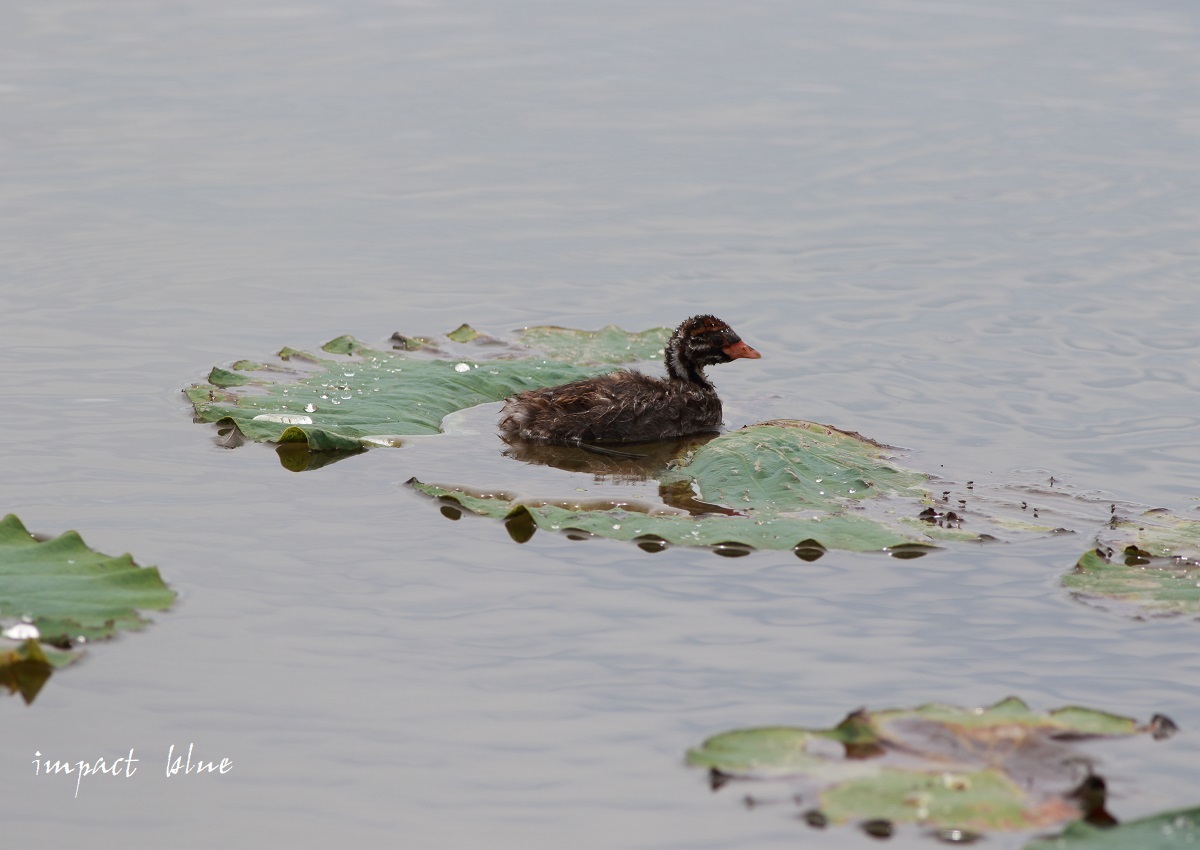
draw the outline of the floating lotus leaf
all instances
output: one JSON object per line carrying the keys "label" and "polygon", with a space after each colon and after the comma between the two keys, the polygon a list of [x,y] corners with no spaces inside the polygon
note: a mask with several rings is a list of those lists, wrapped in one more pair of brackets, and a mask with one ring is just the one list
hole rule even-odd
{"label": "floating lotus leaf", "polygon": [[504,452],[515,459],[590,474],[596,482],[656,481],[659,499],[623,500],[620,495],[588,501],[552,498],[442,482],[411,481],[416,490],[441,500],[456,502],[471,512],[504,520],[513,536],[522,542],[538,529],[634,541],[651,550],[667,544],[714,547],[725,555],[756,549],[792,549],[808,561],[827,549],[866,551],[885,550],[898,557],[914,557],[943,542],[985,542],[1074,533],[1060,523],[1096,525],[1108,514],[1109,503],[1082,497],[1061,486],[967,484],[957,486],[896,465],[893,450],[852,432],[801,420],[774,420],[714,437],[622,447],[645,456],[639,459],[605,457],[570,448],[511,444]]}
{"label": "floating lotus leaf", "polygon": [[627,541],[721,548],[731,554],[740,546],[756,549],[830,549],[869,551],[900,548],[903,552],[924,544],[886,529],[866,519],[838,516],[812,520],[796,519],[758,519],[713,515],[694,517],[684,514],[654,513],[655,507],[629,502],[614,507],[611,503],[590,504],[585,502],[553,504],[507,498],[503,495],[488,494],[464,488],[427,484],[414,479],[410,482],[417,491],[456,502],[474,513],[504,520],[511,526],[521,527],[528,521],[537,529],[595,536]]}
{"label": "floating lotus leaf", "polygon": [[849,506],[881,495],[906,496],[919,501],[929,496],[929,476],[896,467],[891,461],[887,448],[858,434],[800,420],[778,420],[730,432],[701,446],[694,454],[674,465],[660,480],[665,485],[696,482],[701,500],[752,513],[790,514],[828,510],[832,504]]}
{"label": "floating lotus leaf", "polygon": [[91,640],[111,637],[119,630],[138,630],[148,623],[137,609],[163,610],[170,606],[176,595],[163,584],[156,567],[138,567],[128,554],[114,557],[91,550],[74,530],[43,542],[33,538],[16,516],[10,514],[0,521],[0,617],[14,621],[22,619],[37,628],[42,642],[65,644],[80,636]]}
{"label": "floating lotus leaf", "polygon": [[1149,511],[1136,520],[1113,519],[1097,536],[1099,547],[1083,555],[1073,572],[1064,577],[1063,585],[1085,600],[1111,600],[1151,616],[1200,615],[1200,521],[1178,517],[1162,511]]}
{"label": "floating lotus leaf", "polygon": [[663,360],[664,347],[671,334],[671,329],[657,328],[637,333],[626,332],[614,326],[608,326],[597,331],[583,331],[553,326],[537,326],[523,329],[516,334],[521,344],[553,360],[582,363],[620,364]]}
{"label": "floating lotus leaf", "polygon": [[1079,821],[1072,823],[1060,835],[1035,840],[1025,845],[1024,850],[1180,850],[1200,846],[1200,807],[1163,813],[1118,825],[1102,827]]}
{"label": "floating lotus leaf", "polygon": [[1174,731],[1174,724],[1158,715],[1146,726],[1119,715],[1077,707],[1037,714],[1019,699],[1010,698],[982,710],[936,704],[877,712],[855,711],[834,729],[771,727],[729,731],[712,737],[686,755],[690,765],[709,769],[716,788],[733,779],[789,779],[803,788],[798,803],[831,823],[880,819],[894,823],[917,823],[927,827],[975,830],[1024,830],[1060,824],[1080,816],[1084,807],[1072,793],[1090,772],[1090,762],[1071,743],[1085,738],[1131,736],[1147,732],[1160,739]]}
{"label": "floating lotus leaf", "polygon": [[861,436],[810,422],[782,420],[751,426],[716,437],[671,459],[658,474],[661,503],[553,501],[412,480],[412,487],[426,495],[455,501],[471,512],[504,520],[511,525],[618,539],[679,545],[764,549],[798,549],[805,553],[829,549],[864,551],[890,550],[898,554],[918,554],[933,543],[938,531],[932,525],[903,523],[896,514],[915,517],[928,497],[928,476],[899,468],[890,459],[886,448]]}
{"label": "floating lotus leaf", "polygon": [[344,335],[322,346],[325,357],[288,348],[279,351],[278,362],[237,361],[228,368],[213,368],[207,383],[193,385],[184,391],[194,407],[197,420],[236,430],[226,444],[236,445],[240,439],[281,443],[304,442],[313,451],[356,451],[368,446],[399,445],[401,435],[437,434],[445,415],[522,391],[589,377],[611,370],[617,364],[660,358],[670,331],[660,328],[632,334],[612,327],[593,332],[549,327],[529,328],[518,332],[514,342],[503,342],[463,325],[439,339],[394,335],[392,350],[375,349]]}

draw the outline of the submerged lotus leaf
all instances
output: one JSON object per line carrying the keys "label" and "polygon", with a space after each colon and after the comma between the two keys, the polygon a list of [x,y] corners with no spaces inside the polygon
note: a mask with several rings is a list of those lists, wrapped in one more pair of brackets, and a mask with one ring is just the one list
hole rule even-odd
{"label": "submerged lotus leaf", "polygon": [[[658,475],[662,503],[553,501],[458,486],[412,481],[413,488],[429,496],[456,501],[471,512],[512,522],[525,518],[538,529],[637,541],[653,540],[675,545],[818,551],[822,548],[861,551],[891,550],[897,553],[918,554],[934,538],[894,518],[896,510],[916,515],[920,499],[928,497],[927,476],[894,466],[884,447],[855,434],[799,420],[780,420],[746,427],[717,437],[672,459]],[[868,513],[866,503],[887,501]]]}
{"label": "submerged lotus leaf", "polygon": [[1189,809],[1170,811],[1113,826],[1100,827],[1081,821],[1072,822],[1060,835],[1035,840],[1026,844],[1022,850],[1178,850],[1200,846],[1200,806]]}
{"label": "submerged lotus leaf", "polygon": [[612,370],[613,366],[659,356],[670,331],[661,328],[633,334],[611,327],[594,332],[554,328],[529,328],[519,332],[515,342],[502,342],[463,324],[442,339],[394,336],[392,350],[377,349],[345,336],[329,341],[318,355],[289,348],[279,351],[279,363],[238,362],[211,370],[207,383],[193,385],[184,391],[194,406],[197,420],[236,429],[242,438],[263,442],[305,442],[313,451],[353,451],[369,446],[400,444],[395,436],[437,434],[445,415],[527,390],[584,378]]}
{"label": "submerged lotus leaf", "polygon": [[118,630],[138,630],[147,624],[138,609],[163,610],[171,605],[176,595],[164,585],[156,567],[139,567],[128,554],[116,558],[91,550],[74,530],[44,542],[34,539],[16,516],[10,514],[0,521],[0,617],[13,621],[24,620],[37,628],[42,642],[64,645],[81,636],[90,640],[112,637]]}
{"label": "submerged lotus leaf", "polygon": [[1135,610],[1151,616],[1200,615],[1200,521],[1178,517],[1162,511],[1150,511],[1135,520],[1114,520],[1097,536],[1099,546],[1083,555],[1073,571],[1064,577],[1063,585],[1085,600],[1105,599],[1130,606]]}
{"label": "submerged lotus leaf", "polygon": [[817,808],[826,820],[838,823],[874,819],[960,829],[1021,830],[1061,824],[1082,813],[1071,795],[1091,762],[1070,743],[1084,738],[1129,736],[1152,731],[1157,738],[1174,725],[1160,716],[1144,726],[1129,718],[1075,706],[1047,713],[1032,712],[1023,701],[1012,697],[987,708],[968,709],[938,704],[876,712],[855,711],[836,727],[825,729],[775,727],[735,730],[715,735],[687,754],[689,764],[711,770],[716,788],[732,779],[788,779],[802,785],[804,805]]}

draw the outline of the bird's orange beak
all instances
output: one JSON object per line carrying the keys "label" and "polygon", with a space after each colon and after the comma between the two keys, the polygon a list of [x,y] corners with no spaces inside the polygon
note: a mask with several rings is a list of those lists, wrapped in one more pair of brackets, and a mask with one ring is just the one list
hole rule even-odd
{"label": "bird's orange beak", "polygon": [[723,348],[723,352],[731,359],[761,359],[761,354],[743,341],[739,341]]}

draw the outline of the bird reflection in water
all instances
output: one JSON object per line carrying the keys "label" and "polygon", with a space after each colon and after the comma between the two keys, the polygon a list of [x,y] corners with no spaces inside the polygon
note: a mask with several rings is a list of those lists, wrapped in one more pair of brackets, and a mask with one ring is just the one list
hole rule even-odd
{"label": "bird reflection in water", "polygon": [[[525,463],[547,466],[573,473],[590,474],[595,481],[619,485],[659,481],[667,470],[718,435],[714,432],[677,439],[623,446],[621,453],[597,453],[592,449],[534,443],[518,439],[508,439],[502,455]],[[665,504],[693,515],[717,514],[739,517],[741,513],[724,506],[703,502],[687,480],[659,485],[659,496]]]}

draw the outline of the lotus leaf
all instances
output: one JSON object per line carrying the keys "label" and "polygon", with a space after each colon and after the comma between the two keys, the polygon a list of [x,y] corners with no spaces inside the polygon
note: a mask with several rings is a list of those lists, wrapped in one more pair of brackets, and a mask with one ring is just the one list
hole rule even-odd
{"label": "lotus leaf", "polygon": [[1064,585],[1085,600],[1106,599],[1129,605],[1146,614],[1157,616],[1200,613],[1200,521],[1182,518],[1160,511],[1149,511],[1136,520],[1113,519],[1097,537],[1099,547],[1082,555],[1074,571],[1063,578]]}
{"label": "lotus leaf", "polygon": [[1133,850],[1177,850],[1181,848],[1194,848],[1200,844],[1200,807],[1163,813],[1114,826],[1100,827],[1081,821],[1072,822],[1060,835],[1035,840],[1025,845],[1024,850]]}
{"label": "lotus leaf", "polygon": [[[412,480],[412,487],[429,496],[452,500],[475,513],[546,530],[582,533],[621,540],[656,541],[677,545],[801,550],[839,549],[860,551],[883,550],[912,554],[931,544],[934,536],[893,519],[895,509],[917,515],[919,500],[928,499],[927,476],[898,468],[889,460],[886,448],[858,435],[809,422],[782,420],[751,426],[716,437],[669,460],[657,474],[663,503],[552,501]],[[882,503],[869,513],[865,507],[872,502]]]}
{"label": "lotus leaf", "polygon": [[803,804],[818,809],[823,818],[836,823],[873,818],[958,829],[1022,830],[1058,824],[1079,816],[1081,809],[1070,795],[1091,763],[1069,743],[1084,738],[1132,736],[1143,732],[1166,738],[1175,728],[1168,719],[1157,716],[1146,726],[1126,717],[1079,707],[1069,707],[1046,713],[1035,713],[1020,699],[1008,698],[988,708],[968,709],[938,704],[876,712],[854,711],[837,727],[826,729],[771,727],[729,731],[712,737],[686,755],[690,765],[710,769],[716,787],[731,779],[791,779],[804,785]]}
{"label": "lotus leaf", "polygon": [[453,412],[523,391],[588,377],[613,369],[618,364],[659,358],[670,331],[660,328],[632,334],[612,327],[593,332],[550,327],[529,328],[518,332],[516,340],[508,344],[463,325],[439,340],[394,334],[392,351],[374,348],[349,337],[338,337],[321,348],[327,357],[287,348],[278,352],[279,363],[235,362],[228,368],[213,368],[207,383],[193,385],[184,391],[194,406],[197,420],[235,429],[240,436],[255,441],[306,443],[313,451],[354,451],[368,446],[399,445],[401,435],[438,434],[443,418]]}
{"label": "lotus leaf", "polygon": [[176,595],[163,584],[156,567],[138,567],[128,554],[113,558],[88,548],[74,530],[44,542],[34,539],[16,516],[10,514],[0,521],[0,617],[15,620],[21,618],[36,627],[43,642],[62,646],[81,636],[89,640],[112,637],[118,630],[138,630],[148,623],[137,609],[163,610],[170,606]]}

